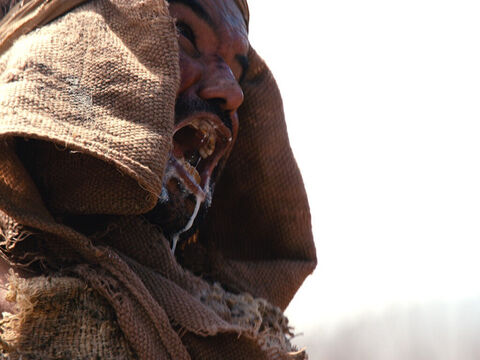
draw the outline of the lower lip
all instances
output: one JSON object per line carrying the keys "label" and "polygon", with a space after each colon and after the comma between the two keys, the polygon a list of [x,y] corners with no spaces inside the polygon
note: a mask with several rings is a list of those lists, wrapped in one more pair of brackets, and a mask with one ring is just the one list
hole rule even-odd
{"label": "lower lip", "polygon": [[[177,174],[181,179],[188,190],[194,195],[198,198],[200,198],[200,201],[204,201],[206,197],[206,193],[195,180],[189,172],[185,168],[182,163],[173,156],[171,156],[171,162]],[[208,184],[208,179],[207,182]]]}

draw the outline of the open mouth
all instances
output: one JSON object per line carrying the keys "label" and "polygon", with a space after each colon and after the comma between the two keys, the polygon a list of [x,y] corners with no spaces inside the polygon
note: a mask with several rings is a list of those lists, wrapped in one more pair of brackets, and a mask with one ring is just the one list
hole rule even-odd
{"label": "open mouth", "polygon": [[173,148],[171,160],[178,175],[188,189],[192,193],[202,200],[205,199],[208,186],[213,172],[220,161],[227,153],[232,142],[232,133],[218,117],[210,113],[197,113],[179,123],[174,130],[173,141]]}

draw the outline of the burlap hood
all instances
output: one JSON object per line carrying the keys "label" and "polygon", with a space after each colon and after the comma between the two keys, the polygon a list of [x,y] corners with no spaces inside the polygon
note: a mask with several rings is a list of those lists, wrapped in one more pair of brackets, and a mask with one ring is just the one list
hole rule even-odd
{"label": "burlap hood", "polygon": [[[14,266],[28,266],[47,273],[81,279],[110,305],[131,351],[140,359],[197,359],[294,358],[290,344],[276,341],[289,331],[281,313],[316,263],[308,204],[303,184],[289,145],[279,91],[269,70],[252,48],[249,54],[250,68],[241,85],[245,94],[245,102],[239,110],[240,128],[237,142],[215,191],[211,209],[190,256],[204,271],[208,281],[179,266],[160,230],[142,216],[154,206],[162,188],[162,178],[171,144],[176,92],[179,81],[178,53],[174,20],[169,16],[166,2],[157,0],[93,0],[73,9],[80,1],[31,1],[41,6],[28,8],[17,18],[6,17],[0,32],[4,39],[0,61],[0,208],[2,252]],[[253,304],[254,311],[238,310],[238,304]],[[255,321],[246,321],[246,314],[256,314]]]}

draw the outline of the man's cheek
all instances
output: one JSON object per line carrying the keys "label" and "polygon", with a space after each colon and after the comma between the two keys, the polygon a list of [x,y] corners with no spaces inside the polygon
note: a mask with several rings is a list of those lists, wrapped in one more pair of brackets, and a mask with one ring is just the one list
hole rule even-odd
{"label": "man's cheek", "polygon": [[202,76],[203,67],[200,62],[193,59],[182,51],[180,51],[180,57],[179,61],[181,76],[181,81],[180,86],[177,92],[177,96],[182,93],[190,89],[194,90],[194,86],[199,82]]}

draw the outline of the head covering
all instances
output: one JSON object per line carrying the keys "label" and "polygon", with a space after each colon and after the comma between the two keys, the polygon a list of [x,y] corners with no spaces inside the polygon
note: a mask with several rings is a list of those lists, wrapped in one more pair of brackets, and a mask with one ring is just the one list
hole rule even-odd
{"label": "head covering", "polygon": [[236,3],[238,7],[241,10],[246,26],[248,32],[249,27],[249,23],[250,17],[248,5],[246,0],[235,0]]}
{"label": "head covering", "polygon": [[[284,336],[290,331],[281,313],[316,263],[307,198],[301,177],[290,149],[279,91],[269,69],[252,48],[249,53],[249,69],[241,84],[246,99],[239,110],[241,125],[237,141],[214,194],[211,209],[189,256],[187,250],[185,257],[198,262],[202,278],[178,265],[160,229],[149,223],[143,215],[154,206],[162,189],[162,178],[171,143],[176,92],[179,81],[178,50],[175,26],[165,2],[156,0],[93,0],[73,10],[74,2],[54,0],[44,2],[32,0],[0,26],[4,52],[0,59],[0,223],[1,249],[4,257],[14,266],[26,266],[81,279],[109,304],[132,351],[141,359],[173,358],[178,359],[290,359],[298,357]],[[17,322],[16,333],[28,340],[21,326],[32,322]],[[9,346],[20,353],[24,343],[13,340]],[[247,2],[241,2],[244,15],[248,22]],[[42,335],[39,324],[34,332],[36,339]],[[25,31],[48,23],[25,36]],[[64,14],[52,22],[50,16]]]}

